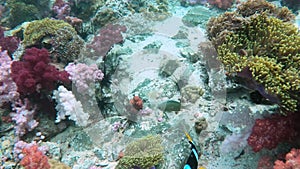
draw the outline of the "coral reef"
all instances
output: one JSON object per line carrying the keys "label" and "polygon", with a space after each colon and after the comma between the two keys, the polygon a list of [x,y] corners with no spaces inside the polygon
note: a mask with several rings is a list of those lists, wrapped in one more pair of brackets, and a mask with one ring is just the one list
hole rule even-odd
{"label": "coral reef", "polygon": [[38,146],[34,145],[30,146],[32,147],[24,148],[22,151],[22,152],[24,155],[24,156],[20,162],[21,166],[22,166],[26,169],[50,169],[50,165],[48,162],[48,157],[45,155],[40,151],[39,152]]}
{"label": "coral reef", "polygon": [[7,51],[4,51],[0,52],[0,86],[0,107],[5,103],[17,101],[19,97],[19,93],[17,91],[17,87],[16,83],[12,80],[11,75],[11,65],[12,61],[8,54],[7,55]]}
{"label": "coral reef", "polygon": [[22,23],[22,22],[36,20],[34,19],[39,19],[48,15],[50,10],[48,7],[49,3],[49,1],[45,0],[8,0],[7,2],[7,6],[10,8],[9,13],[10,11],[9,18],[9,24],[7,24],[11,27],[14,27]]}
{"label": "coral reef", "polygon": [[[211,20],[208,24],[208,36],[213,42],[218,52],[218,57],[224,65],[229,74],[236,73],[246,74],[242,72],[251,71],[246,79],[253,79],[256,83],[252,89],[258,90],[262,96],[265,96],[272,101],[271,96],[273,96],[277,103],[285,110],[293,111],[297,110],[299,97],[295,94],[300,92],[298,87],[300,77],[296,70],[298,69],[297,59],[299,55],[298,51],[300,42],[299,34],[297,28],[290,22],[292,18],[292,13],[285,8],[277,9],[273,6],[265,2],[261,5],[251,3],[262,1],[254,0],[256,1],[247,1],[240,6],[236,13],[227,13],[217,18]],[[258,14],[253,12],[252,8],[262,12]],[[217,21],[222,21],[223,25],[219,24],[215,25]],[[239,16],[250,16],[245,18]],[[274,11],[272,14],[270,11]]]}
{"label": "coral reef", "polygon": [[33,46],[42,47],[48,48],[52,58],[52,62],[55,62],[67,64],[69,62],[71,62],[77,59],[81,50],[83,46],[83,41],[77,34],[74,28],[69,24],[64,21],[46,18],[41,20],[38,20],[31,22],[26,26],[23,34],[24,38],[22,43],[25,47],[29,47]]}
{"label": "coral reef", "polygon": [[52,7],[52,11],[56,14],[56,18],[62,20],[63,20],[67,17],[65,16],[69,16],[71,11],[71,9],[69,3],[70,2],[66,2],[63,0],[56,0],[53,5]]}
{"label": "coral reef", "polygon": [[68,73],[65,71],[60,71],[54,66],[49,64],[50,60],[48,51],[46,49],[30,48],[28,50],[27,48],[23,57],[23,60],[19,61],[14,61],[11,65],[11,76],[14,81],[17,85],[19,93],[23,95],[28,95],[36,93],[40,93],[42,91],[52,91],[57,83],[60,82],[67,84],[70,82],[68,78]]}
{"label": "coral reef", "polygon": [[285,162],[278,160],[275,161],[274,169],[296,169],[300,168],[300,149],[297,149],[293,148],[290,152],[286,154],[285,158]]}
{"label": "coral reef", "polygon": [[240,72],[249,69],[256,82],[263,85],[265,91],[269,94],[276,95],[280,100],[280,104],[283,109],[293,111],[297,110],[298,100],[299,100],[295,94],[299,92],[298,84],[299,84],[300,77],[296,70],[298,69],[297,61],[300,40],[298,32],[296,27],[289,23],[285,23],[278,19],[272,17],[270,18],[263,14],[262,14],[252,18],[249,24],[244,25],[244,29],[234,34],[228,35],[224,43],[218,47],[218,57],[225,66],[225,68],[229,73]]}
{"label": "coral reef", "polygon": [[156,136],[151,135],[144,137],[133,142],[127,145],[124,154],[124,156],[120,159],[116,169],[130,168],[137,167],[145,169],[148,168],[152,167],[157,165],[163,161],[163,148],[161,144],[161,140],[160,136]]}
{"label": "coral reef", "polygon": [[53,159],[49,159],[48,162],[50,166],[50,169],[71,169],[71,167],[70,167],[65,164]]}
{"label": "coral reef", "polygon": [[272,115],[271,117],[263,119],[257,119],[252,129],[252,133],[250,135],[247,140],[249,145],[252,147],[253,151],[257,152],[264,148],[271,149],[275,148],[279,143],[284,142],[293,141],[298,135],[299,125],[298,127],[297,122],[299,119],[299,115],[295,113],[291,113],[286,116],[285,116],[278,114]]}
{"label": "coral reef", "polygon": [[197,134],[201,133],[201,131],[206,129],[208,125],[208,124],[205,118],[203,117],[198,118],[195,122],[194,126],[196,133],[199,133]]}
{"label": "coral reef", "polygon": [[286,22],[291,22],[295,19],[295,15],[289,10],[285,7],[281,8],[277,8],[275,5],[264,0],[248,0],[239,5],[236,11],[232,12],[227,12],[217,17],[213,17],[208,21],[206,30],[209,40],[211,40],[215,46],[221,45],[224,42],[226,35],[230,34],[242,29],[243,25],[249,22],[249,17],[255,14],[259,14],[263,13],[269,16],[275,17],[280,19]]}
{"label": "coral reef", "polygon": [[16,112],[13,112],[10,114],[12,118],[12,120],[16,122],[14,129],[15,127],[15,135],[19,138],[26,134],[27,132],[31,131],[38,126],[39,123],[34,119],[34,115],[36,114],[36,109],[31,107],[28,99],[26,99],[23,101],[15,102],[13,105],[13,110]]}
{"label": "coral reef", "polygon": [[75,97],[72,92],[67,90],[64,86],[59,86],[57,90],[54,90],[53,95],[53,99],[55,99],[57,103],[56,107],[55,107],[58,112],[57,113],[56,120],[55,122],[57,123],[66,118],[67,115],[69,119],[75,121],[78,126],[86,126],[88,123],[89,114],[84,112],[82,106],[81,102],[77,101]]}
{"label": "coral reef", "polygon": [[96,35],[91,43],[87,45],[87,48],[89,48],[93,49],[92,53],[97,56],[105,56],[109,51],[114,44],[119,43],[123,41],[123,38],[122,33],[126,32],[126,27],[121,25],[115,24],[109,24],[107,25],[101,29],[98,35]]}
{"label": "coral reef", "polygon": [[65,68],[66,71],[70,74],[69,78],[75,85],[77,91],[82,94],[90,93],[89,90],[91,88],[90,84],[95,82],[97,81],[101,81],[104,77],[104,75],[101,70],[99,70],[96,64],[88,65],[81,63],[76,64],[72,63],[69,63]]}
{"label": "coral reef", "polygon": [[4,36],[4,30],[1,26],[0,29],[0,50],[7,50],[7,53],[11,56],[13,52],[17,49],[20,41],[17,37],[11,36]]}

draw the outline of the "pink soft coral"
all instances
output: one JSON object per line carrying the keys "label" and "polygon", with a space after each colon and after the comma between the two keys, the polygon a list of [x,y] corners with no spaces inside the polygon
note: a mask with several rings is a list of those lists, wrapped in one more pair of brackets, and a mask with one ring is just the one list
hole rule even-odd
{"label": "pink soft coral", "polygon": [[12,79],[10,75],[11,75],[11,63],[12,63],[11,59],[8,54],[7,51],[3,51],[2,53],[0,50],[0,108],[4,103],[13,102],[19,99],[19,94],[17,91],[17,87],[15,83]]}
{"label": "pink soft coral", "polygon": [[25,148],[22,151],[22,152],[25,156],[23,158],[20,163],[25,169],[50,169],[50,165],[49,165],[47,156],[43,154],[43,152],[39,150],[37,145],[32,145],[31,147]]}
{"label": "pink soft coral", "polygon": [[275,161],[274,169],[299,169],[300,167],[300,149],[296,149],[294,148],[287,154],[286,155],[285,159],[286,161],[284,162],[279,160]]}
{"label": "pink soft coral", "polygon": [[65,70],[60,72],[55,66],[49,64],[50,60],[48,51],[46,49],[30,48],[26,50],[22,61],[14,61],[11,66],[12,78],[15,82],[17,84],[18,90],[20,93],[25,95],[32,94],[36,92],[40,92],[42,90],[51,91],[55,88],[55,84],[58,82],[69,83],[68,74]]}

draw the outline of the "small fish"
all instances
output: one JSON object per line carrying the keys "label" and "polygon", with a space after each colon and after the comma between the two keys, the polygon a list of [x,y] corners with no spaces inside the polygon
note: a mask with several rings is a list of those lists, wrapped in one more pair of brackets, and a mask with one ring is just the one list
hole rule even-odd
{"label": "small fish", "polygon": [[[186,132],[185,133],[185,134],[191,145],[191,152],[183,169],[197,169],[197,168],[198,167],[199,155],[195,145],[192,140],[191,136]],[[198,168],[199,169],[205,169],[205,167],[202,167],[202,166]]]}

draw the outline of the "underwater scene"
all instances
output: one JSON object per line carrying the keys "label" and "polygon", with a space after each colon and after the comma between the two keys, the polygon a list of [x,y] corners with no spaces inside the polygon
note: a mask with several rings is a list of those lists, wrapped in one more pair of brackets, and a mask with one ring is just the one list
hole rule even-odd
{"label": "underwater scene", "polygon": [[0,0],[0,142],[0,169],[300,169],[300,0],[91,0]]}

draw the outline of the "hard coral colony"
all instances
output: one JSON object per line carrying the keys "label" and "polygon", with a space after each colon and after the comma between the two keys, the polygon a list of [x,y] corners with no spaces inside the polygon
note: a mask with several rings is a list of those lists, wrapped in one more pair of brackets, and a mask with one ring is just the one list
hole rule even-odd
{"label": "hard coral colony", "polygon": [[[0,4],[0,128],[1,142],[0,149],[1,159],[0,168],[51,169],[59,168],[120,169],[147,169],[182,168],[187,169],[222,168],[226,167],[236,169],[249,168],[300,169],[299,123],[300,115],[300,34],[295,22],[295,11],[300,11],[298,1],[292,0],[275,1],[289,7],[282,7],[264,0],[174,0],[109,0],[57,0],[53,1],[41,0],[8,0]],[[199,49],[195,48],[200,42]]]}

